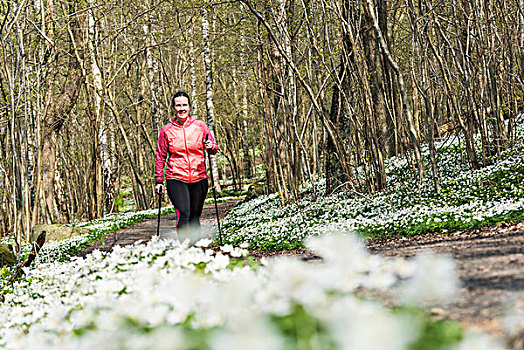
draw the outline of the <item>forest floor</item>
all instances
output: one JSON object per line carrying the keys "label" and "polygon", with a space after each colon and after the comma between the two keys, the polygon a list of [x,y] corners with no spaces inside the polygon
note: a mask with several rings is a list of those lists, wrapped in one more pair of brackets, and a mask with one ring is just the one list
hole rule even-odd
{"label": "forest floor", "polygon": [[[385,256],[409,258],[424,250],[429,250],[441,254],[448,254],[454,258],[461,283],[459,298],[454,303],[438,308],[432,308],[431,313],[438,318],[455,320],[467,328],[478,328],[504,341],[513,349],[524,349],[524,330],[510,337],[506,325],[508,312],[518,309],[524,310],[524,222],[516,225],[501,224],[497,226],[445,235],[421,235],[408,238],[398,237],[380,241],[367,242],[368,249],[373,253]],[[94,250],[109,251],[116,245],[125,246],[139,241],[146,242],[156,235],[157,219],[150,219],[105,236],[103,245],[99,240],[93,243],[80,254],[84,256]],[[293,255],[306,260],[315,260],[319,259],[312,252],[305,250],[292,250],[294,251],[275,252],[252,251],[251,254],[258,258],[265,256]],[[214,204],[205,205],[201,219],[203,235],[209,234],[216,223],[216,214]],[[161,238],[173,237],[175,230],[174,214],[161,216],[160,233]],[[218,203],[219,215],[222,220],[229,209],[236,205],[235,201]],[[391,306],[395,305],[393,293],[389,295],[373,295]]]}
{"label": "forest floor", "polygon": [[479,328],[510,344],[512,349],[524,349],[524,328],[511,336],[508,332],[508,326],[517,326],[506,316],[513,311],[524,311],[524,222],[516,225],[500,224],[496,226],[456,233],[449,235],[421,235],[408,238],[403,237],[371,242],[366,245],[372,253],[378,253],[384,256],[410,257],[424,250],[429,250],[441,254],[448,254],[454,258],[461,284],[459,296],[455,302],[444,307],[431,310],[434,315],[441,318],[456,320],[464,326],[470,328],[474,327]]}

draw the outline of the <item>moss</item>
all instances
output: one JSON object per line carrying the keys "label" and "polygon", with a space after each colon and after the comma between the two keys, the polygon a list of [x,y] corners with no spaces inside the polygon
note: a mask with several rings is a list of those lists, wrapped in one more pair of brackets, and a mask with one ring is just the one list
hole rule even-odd
{"label": "moss", "polygon": [[75,227],[60,225],[48,225],[45,224],[41,225],[35,225],[32,229],[30,238],[30,242],[33,243],[44,230],[46,233],[46,242],[51,241],[59,241],[73,237],[87,234],[91,230],[81,227]]}
{"label": "moss", "polygon": [[245,197],[244,202],[257,198],[257,197],[265,194],[266,191],[265,184],[255,183],[250,185],[247,191],[247,193]]}
{"label": "moss", "polygon": [[16,264],[16,257],[10,251],[7,246],[0,245],[0,267],[8,266],[12,266]]}

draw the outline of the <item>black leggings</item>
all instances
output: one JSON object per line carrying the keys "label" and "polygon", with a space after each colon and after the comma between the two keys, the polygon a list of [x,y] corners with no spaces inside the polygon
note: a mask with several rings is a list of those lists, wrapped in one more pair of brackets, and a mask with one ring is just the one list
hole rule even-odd
{"label": "black leggings", "polygon": [[167,193],[172,203],[176,210],[177,218],[177,230],[184,229],[191,227],[196,229],[200,229],[200,217],[202,212],[204,201],[207,195],[208,189],[208,181],[207,178],[195,183],[187,183],[177,180],[167,180]]}

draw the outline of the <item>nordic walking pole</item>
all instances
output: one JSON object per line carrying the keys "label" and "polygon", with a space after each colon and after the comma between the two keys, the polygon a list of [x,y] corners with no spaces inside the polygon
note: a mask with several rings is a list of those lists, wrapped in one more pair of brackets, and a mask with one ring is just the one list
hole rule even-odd
{"label": "nordic walking pole", "polygon": [[[213,173],[212,169],[211,156],[209,152],[207,152],[209,165],[210,167],[211,182],[213,193],[215,208],[217,220],[217,224],[219,235],[219,242],[221,246],[222,244],[222,238],[220,224],[218,208],[217,203],[216,192],[214,184],[214,180]],[[206,133],[206,137],[205,140],[207,141],[208,140],[208,136]]]}
{"label": "nordic walking pole", "polygon": [[161,211],[162,197],[162,193],[160,193],[158,194],[159,198],[158,211],[157,228],[157,232],[156,233],[157,237],[159,237],[160,221]]}

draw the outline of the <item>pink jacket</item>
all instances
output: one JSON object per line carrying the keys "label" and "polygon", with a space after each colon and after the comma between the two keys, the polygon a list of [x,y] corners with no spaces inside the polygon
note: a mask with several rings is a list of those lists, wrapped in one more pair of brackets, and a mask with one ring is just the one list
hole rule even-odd
{"label": "pink jacket", "polygon": [[194,116],[190,116],[183,126],[174,119],[160,130],[156,151],[155,168],[155,182],[162,183],[164,179],[164,169],[167,158],[166,177],[167,180],[178,180],[188,183],[194,183],[207,178],[205,166],[205,157],[203,141],[207,138],[212,141],[213,145],[212,149],[208,150],[209,154],[214,154],[218,151],[218,147],[210,131],[204,122],[199,120]]}

